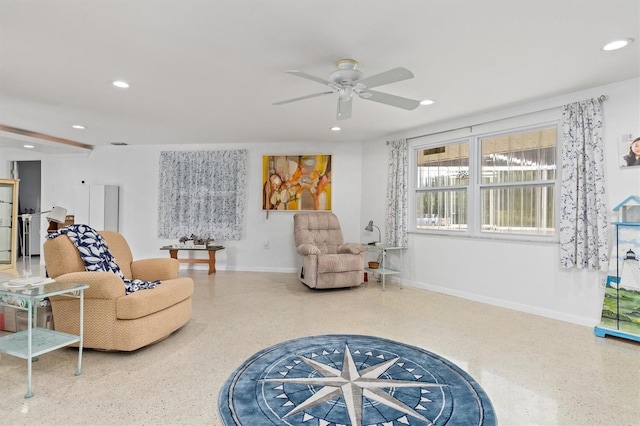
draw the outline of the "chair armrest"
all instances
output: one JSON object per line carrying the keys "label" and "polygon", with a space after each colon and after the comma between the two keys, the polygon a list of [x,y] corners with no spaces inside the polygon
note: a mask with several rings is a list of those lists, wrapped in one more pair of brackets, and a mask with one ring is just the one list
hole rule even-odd
{"label": "chair armrest", "polygon": [[320,255],[321,253],[320,249],[316,246],[312,244],[302,244],[297,247],[297,249],[298,253],[303,256],[314,255]]}
{"label": "chair armrest", "polygon": [[338,247],[338,253],[343,254],[341,253],[359,254],[363,252],[364,252],[364,247],[362,244],[356,243],[346,243]]}
{"label": "chair armrest", "polygon": [[126,292],[123,280],[117,274],[110,272],[96,271],[94,272],[74,272],[61,275],[55,278],[55,281],[79,283],[89,285],[89,288],[85,289],[84,296],[87,299],[116,299],[125,295]]}
{"label": "chair armrest", "polygon": [[177,278],[179,269],[179,262],[177,259],[169,258],[154,258],[150,259],[146,259],[133,261],[131,265],[132,278],[145,281],[166,280]]}

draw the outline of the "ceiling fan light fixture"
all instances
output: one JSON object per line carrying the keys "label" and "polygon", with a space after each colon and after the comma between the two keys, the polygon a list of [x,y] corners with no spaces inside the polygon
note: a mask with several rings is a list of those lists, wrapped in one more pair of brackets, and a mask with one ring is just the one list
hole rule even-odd
{"label": "ceiling fan light fixture", "polygon": [[342,88],[339,91],[339,95],[340,99],[342,102],[346,102],[350,100],[353,96],[354,92],[352,87],[347,86]]}
{"label": "ceiling fan light fixture", "polygon": [[70,126],[75,129],[81,130],[85,130],[86,128],[87,127],[82,125],[77,124]]}
{"label": "ceiling fan light fixture", "polygon": [[428,105],[432,105],[436,102],[434,100],[430,99],[425,99],[421,101],[420,100],[420,105],[424,105],[424,106]]}
{"label": "ceiling fan light fixture", "polygon": [[602,50],[607,51],[611,51],[620,49],[627,46],[628,45],[633,42],[633,39],[627,38],[623,38],[625,39],[620,39],[612,41],[603,46]]}
{"label": "ceiling fan light fixture", "polygon": [[351,117],[353,99],[354,95],[366,100],[408,110],[412,110],[421,105],[419,101],[387,93],[370,90],[374,88],[410,79],[414,77],[413,73],[405,68],[399,67],[380,73],[365,77],[363,73],[356,69],[357,61],[350,59],[343,59],[336,62],[337,70],[331,73],[328,79],[320,78],[300,71],[292,70],[286,73],[319,83],[332,90],[277,102],[273,105],[281,105],[321,96],[334,94],[338,94],[336,120],[344,120]]}
{"label": "ceiling fan light fixture", "polygon": [[341,128],[337,126],[334,126],[330,128],[331,131],[336,132],[340,131],[341,129]]}
{"label": "ceiling fan light fixture", "polygon": [[337,70],[331,73],[329,77],[329,81],[334,83],[343,84],[350,84],[362,78],[364,74],[360,70],[352,69],[345,69],[341,70]]}
{"label": "ceiling fan light fixture", "polygon": [[332,72],[329,77],[329,81],[333,83],[343,84],[351,84],[356,81],[362,78],[364,74],[359,70],[356,69],[358,64],[358,62],[352,59],[342,59],[336,62],[337,70]]}

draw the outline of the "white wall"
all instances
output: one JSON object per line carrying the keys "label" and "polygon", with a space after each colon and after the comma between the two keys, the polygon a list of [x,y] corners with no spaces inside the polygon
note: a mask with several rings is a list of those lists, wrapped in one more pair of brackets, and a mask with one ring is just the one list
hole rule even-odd
{"label": "white wall", "polygon": [[[378,236],[362,230],[370,219],[384,231],[387,154],[386,140],[414,136],[546,109],[604,94],[608,98],[603,105],[607,162],[608,195],[610,208],[631,194],[640,195],[640,168],[619,169],[618,164],[617,139],[622,134],[640,135],[639,79],[628,81],[511,107],[507,109],[431,125],[380,140],[357,143],[327,143],[320,146],[310,143],[148,146],[100,147],[88,156],[72,156],[26,157],[17,150],[0,150],[0,177],[10,177],[9,160],[42,159],[42,205],[64,205],[80,222],[88,210],[84,200],[88,198],[87,184],[108,184],[120,186],[120,231],[129,239],[135,258],[166,256],[158,248],[167,242],[157,238],[158,161],[161,150],[201,150],[245,148],[249,150],[248,203],[245,240],[225,242],[227,249],[218,253],[218,266],[221,270],[296,271],[299,263],[293,247],[292,213],[273,212],[267,220],[261,208],[261,157],[270,154],[312,154],[327,153],[333,155],[333,204],[347,241],[370,241]],[[604,276],[597,273],[560,269],[558,244],[503,242],[494,240],[417,235],[411,235],[404,261],[404,279],[408,284],[441,292],[591,326],[599,322]],[[528,118],[507,120],[516,127]],[[270,241],[270,249],[264,249],[264,240]],[[559,109],[544,114],[558,114]]]}
{"label": "white wall", "polygon": [[[599,323],[605,274],[563,269],[559,266],[559,244],[506,242],[487,239],[411,234],[409,240],[409,249],[404,257],[403,280],[411,285],[479,301],[591,326]],[[517,126],[530,123],[532,119],[546,121],[551,117],[560,118],[561,108],[548,109],[568,103],[606,94],[607,99],[602,105],[605,130],[604,137],[606,145],[608,201],[610,209],[631,194],[640,195],[640,168],[619,168],[618,137],[624,134],[640,135],[639,80],[635,79],[566,95],[516,106],[503,110],[432,125],[406,132],[386,139],[407,138],[515,116],[541,110],[548,110],[543,113],[515,118],[484,126],[487,131],[499,126]],[[365,142],[363,152],[362,222],[371,218],[377,223],[384,224],[384,194],[378,190],[386,179],[386,145],[384,140]],[[459,135],[461,131],[432,137],[444,140]],[[376,185],[367,185],[371,181],[375,181]],[[410,147],[418,142],[410,141]]]}
{"label": "white wall", "polygon": [[[246,237],[241,241],[223,241],[226,249],[217,253],[217,268],[221,270],[244,270],[292,272],[297,270],[298,258],[294,249],[292,212],[271,212],[268,219],[261,209],[261,190],[262,156],[274,154],[332,154],[332,197],[333,211],[340,219],[344,237],[350,241],[360,241],[360,206],[361,152],[360,143],[329,143],[323,144],[295,143],[269,144],[256,143],[252,144],[210,144],[196,145],[99,147],[87,158],[61,158],[49,157],[42,160],[42,193],[43,205],[58,205],[67,207],[69,214],[75,214],[77,223],[86,223],[87,214],[88,186],[94,184],[120,186],[120,231],[128,240],[135,258],[158,257],[168,256],[167,252],[160,251],[158,247],[178,240],[162,240],[157,238],[158,182],[160,152],[168,150],[204,150],[247,149],[249,153],[249,171],[247,179]],[[181,265],[185,267],[207,268],[202,265]],[[264,248],[264,241],[269,241],[269,249]]]}

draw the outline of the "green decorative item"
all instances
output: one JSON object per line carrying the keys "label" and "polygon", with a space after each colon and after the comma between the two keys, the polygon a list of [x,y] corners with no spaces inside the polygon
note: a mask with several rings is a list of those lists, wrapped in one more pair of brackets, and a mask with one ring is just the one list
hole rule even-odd
{"label": "green decorative item", "polygon": [[596,326],[594,331],[597,336],[602,337],[609,335],[640,341],[640,197],[630,196],[612,210],[619,212],[619,221],[613,223],[615,230],[615,245],[612,250],[606,285],[600,325]]}

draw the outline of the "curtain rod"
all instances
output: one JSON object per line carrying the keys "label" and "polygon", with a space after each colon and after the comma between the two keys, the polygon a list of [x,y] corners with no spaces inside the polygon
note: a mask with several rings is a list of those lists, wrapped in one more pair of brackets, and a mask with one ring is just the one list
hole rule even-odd
{"label": "curtain rod", "polygon": [[[560,106],[556,106],[532,112],[520,114],[503,118],[497,119],[469,125],[467,125],[456,128],[440,131],[406,138],[407,141],[424,137],[430,136],[461,130],[468,128],[472,130],[473,127],[478,126],[489,124],[509,119],[516,118],[532,114],[538,112],[542,112],[547,111],[558,108]],[[605,95],[600,95],[597,99],[601,104],[603,102],[607,99]]]}

